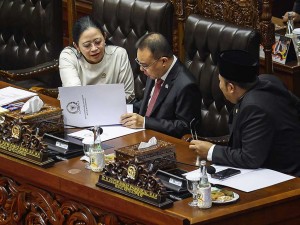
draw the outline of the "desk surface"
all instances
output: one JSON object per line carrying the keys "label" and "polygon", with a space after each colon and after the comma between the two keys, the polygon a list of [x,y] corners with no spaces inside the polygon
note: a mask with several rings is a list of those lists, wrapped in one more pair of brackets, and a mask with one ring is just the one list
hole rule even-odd
{"label": "desk surface", "polygon": [[[120,221],[127,221],[127,224],[199,224],[232,225],[251,224],[259,225],[268,224],[299,224],[300,218],[300,210],[298,210],[300,203],[300,178],[296,178],[292,180],[266,188],[249,193],[235,191],[240,195],[240,199],[236,203],[227,205],[213,205],[211,209],[202,210],[190,207],[186,204],[192,199],[187,199],[175,202],[172,208],[162,210],[118,194],[96,187],[95,185],[100,175],[84,168],[84,163],[80,161],[78,157],[73,159],[56,163],[53,167],[46,169],[41,168],[11,157],[0,154],[0,182],[0,186],[6,188],[2,180],[3,176],[11,178],[16,182],[18,192],[22,193],[25,192],[29,194],[27,184],[31,187],[36,187],[40,190],[44,190],[52,196],[61,196],[73,202],[80,204],[81,208],[77,206],[83,213],[91,212],[94,216],[102,213],[108,216],[108,212],[115,216],[115,220],[107,220],[105,224],[121,224]],[[178,139],[152,131],[148,130],[132,134],[105,142],[110,145],[114,146],[114,149],[130,145],[135,144],[141,141],[145,141],[154,136],[160,139],[174,143],[176,147],[177,160],[182,162],[191,163],[195,162],[196,154],[188,150],[188,143]],[[48,103],[59,105],[58,101],[48,97],[42,96],[43,100]],[[48,207],[53,207],[52,211],[58,210],[54,203],[48,205]],[[180,165],[181,168],[188,170],[194,169],[186,166]],[[56,197],[55,203],[63,201],[61,197]],[[0,206],[4,208],[4,201],[0,201]],[[53,221],[48,224],[61,224]],[[0,88],[6,85],[0,82]],[[97,224],[95,223],[81,223],[84,224]],[[4,193],[1,189],[0,193]],[[90,211],[85,208],[86,206]]]}

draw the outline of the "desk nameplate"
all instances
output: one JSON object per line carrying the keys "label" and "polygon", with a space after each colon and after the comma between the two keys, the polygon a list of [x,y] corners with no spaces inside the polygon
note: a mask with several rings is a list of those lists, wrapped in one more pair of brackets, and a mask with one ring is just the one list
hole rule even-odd
{"label": "desk nameplate", "polygon": [[167,198],[163,199],[162,199],[160,195],[147,190],[141,188],[135,185],[127,183],[111,177],[104,175],[100,175],[99,180],[96,186],[101,187],[130,197],[148,204],[150,204],[159,208],[163,208],[163,209],[171,207],[173,205],[173,201]]}
{"label": "desk nameplate", "polygon": [[46,168],[53,166],[55,162],[52,158],[48,158],[48,154],[43,152],[37,152],[37,151],[22,147],[22,146],[12,143],[2,140],[0,140],[0,152],[28,162],[32,163],[41,167]]}

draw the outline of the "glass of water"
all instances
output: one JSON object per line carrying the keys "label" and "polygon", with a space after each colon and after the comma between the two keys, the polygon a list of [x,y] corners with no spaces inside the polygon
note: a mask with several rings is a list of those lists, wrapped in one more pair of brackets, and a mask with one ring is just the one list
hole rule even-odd
{"label": "glass of water", "polygon": [[197,198],[197,194],[200,178],[200,176],[196,176],[194,175],[192,176],[188,176],[186,177],[187,181],[187,187],[188,191],[192,194],[193,198],[193,201],[188,203],[189,206],[196,207],[198,202]]}

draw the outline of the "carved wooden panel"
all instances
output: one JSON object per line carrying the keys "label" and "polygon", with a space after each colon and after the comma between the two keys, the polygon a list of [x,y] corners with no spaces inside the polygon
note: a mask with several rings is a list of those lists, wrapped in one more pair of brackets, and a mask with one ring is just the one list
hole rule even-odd
{"label": "carved wooden panel", "polygon": [[258,30],[259,28],[259,21],[258,0],[197,0],[199,1],[193,0],[189,0],[187,7],[188,8],[187,13],[195,13],[219,20],[229,22],[233,24],[254,28]]}
{"label": "carved wooden panel", "polygon": [[111,212],[89,206],[83,204],[61,196],[54,193],[50,193],[38,188],[25,184],[17,184],[14,180],[0,175],[0,225],[55,225],[99,225],[103,224],[110,225],[140,225],[141,223],[117,215]]}

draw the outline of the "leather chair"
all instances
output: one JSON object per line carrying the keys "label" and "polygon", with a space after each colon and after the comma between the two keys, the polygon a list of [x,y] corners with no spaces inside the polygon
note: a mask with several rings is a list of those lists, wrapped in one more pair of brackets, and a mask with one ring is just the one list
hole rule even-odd
{"label": "leather chair", "polygon": [[98,22],[102,24],[107,35],[108,41],[115,45],[125,48],[127,51],[134,75],[135,89],[136,100],[140,100],[143,98],[143,94],[146,81],[146,76],[140,71],[139,67],[135,61],[136,55],[136,49],[135,44],[142,36],[150,32],[158,32],[164,35],[172,45],[173,12],[173,4],[167,0],[93,0],[92,9],[92,15]]}
{"label": "leather chair", "polygon": [[239,49],[249,51],[255,58],[259,59],[259,49],[260,37],[258,32],[250,28],[242,27],[193,14],[188,17],[185,26],[184,44],[185,54],[185,64],[190,71],[195,75],[203,98],[198,100],[202,110],[201,121],[197,130],[198,139],[206,140],[220,144],[226,144],[228,140],[229,129],[228,124],[229,111],[231,110],[232,106],[224,97],[219,87],[219,83],[218,76],[219,74],[217,66],[219,53],[222,51],[232,49]]}
{"label": "leather chair", "polygon": [[62,24],[62,0],[21,0],[12,1],[10,0],[3,0],[0,4],[0,80],[2,80],[25,88],[29,88],[33,86],[52,87],[57,87],[61,85],[58,69],[58,58],[63,45]]}

